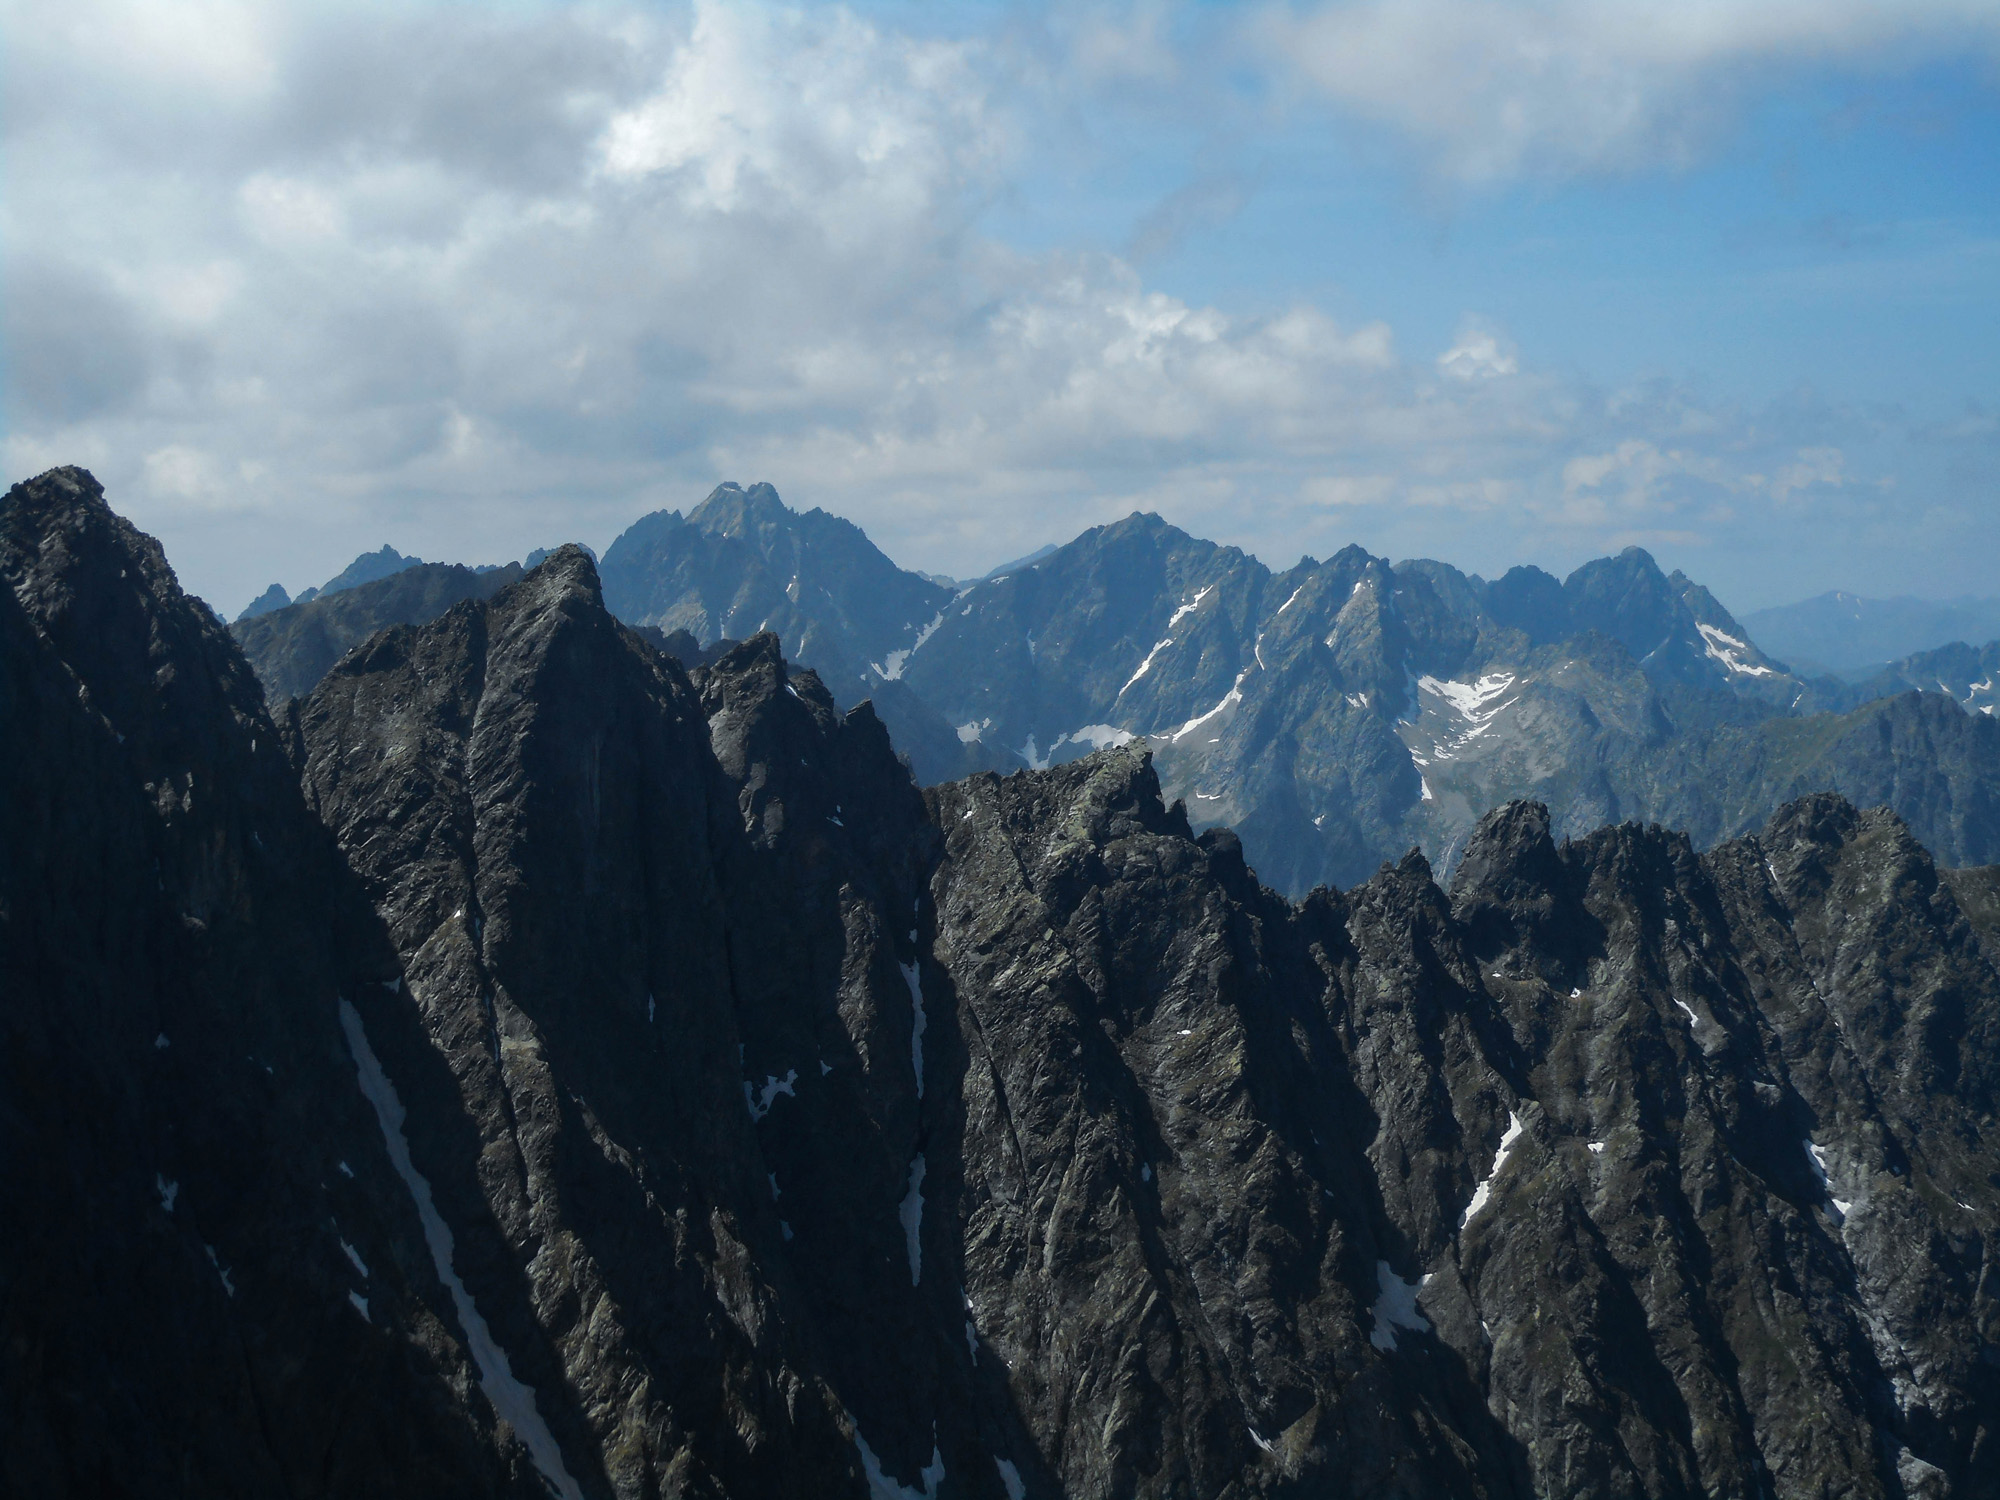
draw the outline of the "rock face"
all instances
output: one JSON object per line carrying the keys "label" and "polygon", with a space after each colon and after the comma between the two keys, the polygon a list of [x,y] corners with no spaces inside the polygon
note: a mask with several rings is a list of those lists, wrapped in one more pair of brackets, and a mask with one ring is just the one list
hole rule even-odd
{"label": "rock face", "polygon": [[323,591],[271,610],[240,618],[231,629],[273,704],[307,694],[345,652],[390,625],[425,623],[462,600],[488,597],[522,577],[519,563],[482,571],[459,565],[409,562],[385,576]]}
{"label": "rock face", "polygon": [[[2000,976],[1956,889],[1990,933],[1991,879],[1939,872],[1899,819],[1817,795],[1715,849],[1630,824],[1559,843],[1545,808],[1516,802],[1479,821],[1444,892],[1420,854],[1294,904],[1260,884],[1228,830],[1194,831],[1141,747],[918,791],[871,707],[845,711],[765,633],[689,669],[610,615],[588,555],[564,548],[516,584],[350,651],[290,716],[288,767],[240,654],[80,473],[59,471],[7,497],[1,608],[7,1062],[5,1192],[36,1210],[0,1247],[5,1473],[24,1492],[411,1494],[553,1491],[583,1496],[1992,1495],[2000,1492],[2000,1308],[1988,1269],[2000,1231]],[[195,1464],[238,1443],[260,1468]]]}
{"label": "rock face", "polygon": [[2000,704],[2000,689],[1996,689],[1995,675],[2000,669],[2000,640],[1988,640],[1984,646],[1976,648],[1959,641],[1897,660],[1858,686],[1857,691],[1879,698],[1911,691],[1947,694],[1972,711],[1991,716]]}
{"label": "rock face", "polygon": [[[1391,564],[1356,547],[1275,575],[1255,559],[1139,514],[960,586],[897,568],[856,526],[820,511],[792,512],[769,485],[724,485],[686,517],[662,511],[633,524],[606,553],[602,584],[609,609],[690,664],[764,628],[779,636],[788,659],[813,669],[841,705],[869,700],[923,784],[986,770],[1037,769],[1142,737],[1154,746],[1168,795],[1188,801],[1195,827],[1232,826],[1267,880],[1296,896],[1323,882],[1353,883],[1415,843],[1448,875],[1480,816],[1507,800],[1532,796],[1557,809],[1557,832],[1573,836],[1624,818],[1688,829],[1702,846],[1754,830],[1786,800],[1823,789],[1894,807],[1940,860],[1955,866],[2000,861],[2000,739],[1973,717],[1993,707],[1993,652],[1957,646],[1897,663],[1861,684],[1801,676],[1763,652],[1706,589],[1636,548],[1585,564],[1564,580],[1527,567],[1490,582],[1432,561]],[[389,623],[422,624],[462,598],[485,597],[515,577],[419,565],[384,549],[347,570],[407,565],[409,573],[237,623],[236,631],[273,698],[304,695],[342,652]]]}
{"label": "rock face", "polygon": [[951,589],[894,566],[854,524],[817,509],[802,514],[788,509],[768,483],[745,488],[724,483],[685,518],[672,511],[648,515],[623,533],[604,556],[605,599],[618,617],[634,624],[686,629],[706,643],[720,637],[740,638],[768,629],[782,638],[791,655],[833,679],[864,681],[872,661],[880,675],[894,678],[898,651],[953,597]]}
{"label": "rock face", "polygon": [[[1040,768],[1143,736],[1154,746],[1168,795],[1186,799],[1196,827],[1234,827],[1267,880],[1295,896],[1322,882],[1353,883],[1415,843],[1448,874],[1482,814],[1509,799],[1533,796],[1556,808],[1558,833],[1579,835],[1620,818],[1686,827],[1702,845],[1757,829],[1785,800],[1822,789],[1892,805],[1947,864],[2000,861],[2000,739],[1937,700],[1942,688],[1976,713],[1993,697],[1991,665],[1965,649],[1903,664],[1862,686],[1802,677],[1766,654],[1705,588],[1635,548],[1586,564],[1563,580],[1527,567],[1490,582],[1432,561],[1391,564],[1356,547],[1275,575],[1255,559],[1139,514],[961,588],[955,596],[895,567],[846,522],[788,511],[768,487],[723,487],[687,520],[665,513],[638,523],[606,554],[606,599],[621,618],[691,630],[700,641],[768,624],[792,658],[813,664],[843,702],[868,694],[922,781],[945,781],[978,769]],[[1916,687],[1933,701],[1887,701]]]}
{"label": "rock face", "polygon": [[869,698],[923,782],[950,779],[999,762],[975,743],[959,738],[936,710],[898,682],[913,646],[935,628],[955,591],[949,584],[897,567],[852,523],[817,509],[801,513],[787,508],[771,485],[724,483],[686,516],[663,511],[644,517],[621,534],[603,558],[603,586],[607,605],[618,618],[638,626],[687,633],[704,647],[768,630],[778,637],[788,659],[812,668],[842,704]]}
{"label": "rock face", "polygon": [[0,511],[0,948],[0,1202],[0,1490],[16,1495],[535,1494],[521,1450],[477,1403],[464,1338],[358,1081],[336,1009],[351,953],[369,948],[373,919],[341,899],[345,881],[324,831],[307,812],[254,678],[218,620],[179,590],[156,544],[110,513],[90,475],[59,469],[7,494]]}

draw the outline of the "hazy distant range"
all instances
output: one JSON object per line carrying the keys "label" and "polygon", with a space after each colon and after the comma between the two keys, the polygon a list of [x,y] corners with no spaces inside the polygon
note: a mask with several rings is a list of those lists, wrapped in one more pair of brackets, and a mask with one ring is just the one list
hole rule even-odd
{"label": "hazy distant range", "polygon": [[[2000,638],[2000,597],[1962,597],[1946,600],[1928,600],[1905,596],[1879,600],[1842,591],[1830,591],[1799,602],[1743,614],[1739,619],[1762,650],[1804,675],[1825,673],[1858,679],[1893,661],[1955,642],[1977,643]],[[378,554],[365,554],[335,579],[292,600],[276,585],[242,613],[245,619],[416,565],[420,559],[401,556],[385,545]],[[987,574],[988,578],[1036,561],[1057,550],[1052,544]],[[539,549],[524,565],[531,568],[545,553]],[[941,584],[952,580],[924,575]]]}
{"label": "hazy distant range", "polygon": [[1957,641],[1977,643],[2000,637],[2000,598],[1964,597],[1941,601],[1904,597],[1877,600],[1835,590],[1797,603],[1744,614],[1739,618],[1759,646],[1803,674],[1824,672],[1850,676],[1864,674],[1890,661]]}

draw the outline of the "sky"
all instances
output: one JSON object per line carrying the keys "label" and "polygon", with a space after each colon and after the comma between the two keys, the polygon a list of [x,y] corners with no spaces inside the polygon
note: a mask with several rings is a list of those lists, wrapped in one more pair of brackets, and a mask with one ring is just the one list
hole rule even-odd
{"label": "sky", "polygon": [[1520,562],[1556,571],[1637,543],[1743,612],[1839,588],[1873,596],[1995,594],[2000,527],[2000,0],[1292,0],[1288,3],[583,4],[269,0],[0,0],[0,442],[10,483],[66,462],[91,468],[118,509],[163,541],[184,583],[230,616],[274,579],[296,592],[384,542],[427,559],[497,563],[570,538],[599,549],[646,511],[691,508],[720,481],[772,481],[790,505],[849,516],[902,565],[964,577],[1139,508],[1283,566],[1355,543],[1390,557],[1433,556],[1491,577]]}

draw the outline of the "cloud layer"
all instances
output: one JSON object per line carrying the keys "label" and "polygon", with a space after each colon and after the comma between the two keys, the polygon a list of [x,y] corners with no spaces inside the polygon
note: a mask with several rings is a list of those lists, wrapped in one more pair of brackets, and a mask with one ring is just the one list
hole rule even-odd
{"label": "cloud layer", "polygon": [[[969,572],[1141,505],[1283,561],[1350,541],[1465,560],[1572,559],[1628,541],[1711,543],[1818,504],[1863,527],[1891,524],[1879,447],[1896,428],[1798,404],[1735,413],[1670,387],[1604,392],[1533,369],[1504,331],[1470,315],[1447,349],[1406,349],[1383,323],[1343,324],[1307,301],[1252,316],[1178,299],[1140,273],[1148,248],[1229,207],[1234,181],[1202,183],[1135,225],[1131,259],[1087,248],[1020,250],[981,230],[985,207],[1029,179],[1065,90],[1179,75],[1157,6],[1074,29],[1057,60],[1006,35],[916,36],[844,9],[702,4],[686,11],[204,4],[9,7],[6,458],[13,478],[59,461],[91,464],[141,522],[164,534],[190,584],[232,607],[277,575],[297,587],[384,538],[429,557],[501,558],[574,534],[599,545],[643,508],[687,505],[720,478],[773,479],[790,500],[852,515],[906,564]],[[1631,163],[1696,141],[1692,78],[1902,36],[1871,3],[1768,7],[1761,29],[1718,7],[1635,8],[1621,31],[1596,8],[1411,1],[1256,14],[1230,42],[1244,58],[1282,49],[1292,81],[1387,122],[1465,176]],[[1934,25],[1984,35],[1976,21],[1939,8]]]}
{"label": "cloud layer", "polygon": [[1297,87],[1390,127],[1451,177],[1478,184],[1541,175],[1686,165],[1712,146],[1742,105],[1778,73],[1831,63],[1876,74],[1959,57],[2000,55],[2000,10],[1983,0],[1538,0],[1332,0],[1318,5],[1267,9],[1254,28],[1263,57]]}

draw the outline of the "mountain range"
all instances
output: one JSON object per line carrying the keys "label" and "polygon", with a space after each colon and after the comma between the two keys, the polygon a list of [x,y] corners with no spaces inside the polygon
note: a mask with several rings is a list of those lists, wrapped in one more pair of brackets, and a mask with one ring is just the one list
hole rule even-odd
{"label": "mountain range", "polygon": [[[1816,793],[1714,847],[1631,823],[1561,839],[1545,806],[1516,800],[1477,819],[1443,888],[1415,850],[1351,887],[1290,900],[1259,882],[1228,829],[1196,830],[1143,745],[920,789],[870,704],[846,707],[767,630],[687,664],[614,614],[590,556],[565,547],[496,592],[376,633],[273,713],[241,647],[80,469],[17,485],[0,503],[0,1079],[0,1489],[34,1495],[1054,1497],[2000,1494],[2000,1135],[2000,869],[1943,871],[1898,816]],[[1629,555],[1551,591],[1533,576],[1448,606],[1449,573],[1352,556],[1271,579],[1227,549],[1185,548],[1145,518],[1095,535],[1098,557],[1158,559],[1158,578],[1106,566],[1102,606],[1065,615],[1084,551],[956,596],[906,670],[1029,626],[1005,735],[1037,735],[1110,689],[1170,716],[1220,685],[1255,702],[1233,642],[1420,712],[1375,720],[1401,745],[1442,691],[1389,669],[1446,639],[1557,682],[1578,621],[1639,707],[1745,676],[1753,707],[1784,677],[1683,581],[1660,589]],[[1043,622],[1075,619],[1104,649],[1040,666]],[[1109,647],[1155,630],[1139,673]],[[1704,648],[1649,632],[1687,613]]]}
{"label": "mountain range", "polygon": [[[869,699],[923,783],[1052,764],[1144,737],[1169,800],[1185,800],[1194,827],[1235,828],[1261,878],[1296,896],[1321,883],[1352,885],[1415,845],[1448,873],[1483,813],[1514,798],[1537,797],[1553,809],[1559,836],[1626,819],[1683,828],[1702,846],[1756,829],[1785,801],[1824,788],[1896,810],[1941,861],[1957,867],[2000,861],[2000,727],[1990,723],[1991,674],[1970,658],[1912,658],[1858,683],[1802,675],[1764,651],[1707,589],[1633,547],[1561,578],[1525,566],[1491,582],[1432,560],[1392,563],[1356,547],[1276,573],[1242,551],[1197,539],[1147,514],[1095,529],[977,581],[953,585],[898,568],[854,525],[821,511],[793,512],[770,486],[724,485],[688,515],[662,511],[636,522],[604,554],[605,602],[619,619],[678,638],[682,659],[767,628],[845,704]],[[261,678],[279,695],[301,694],[338,655],[384,625],[427,617],[416,603],[418,570],[235,627]],[[439,576],[431,594],[438,610],[476,585]]]}
{"label": "mountain range", "polygon": [[2000,636],[2000,599],[1971,597],[1940,601],[1901,597],[1877,600],[1835,590],[1794,604],[1756,611],[1743,618],[1755,638],[1805,671],[1864,676],[1902,658],[1960,642],[1984,642]]}

